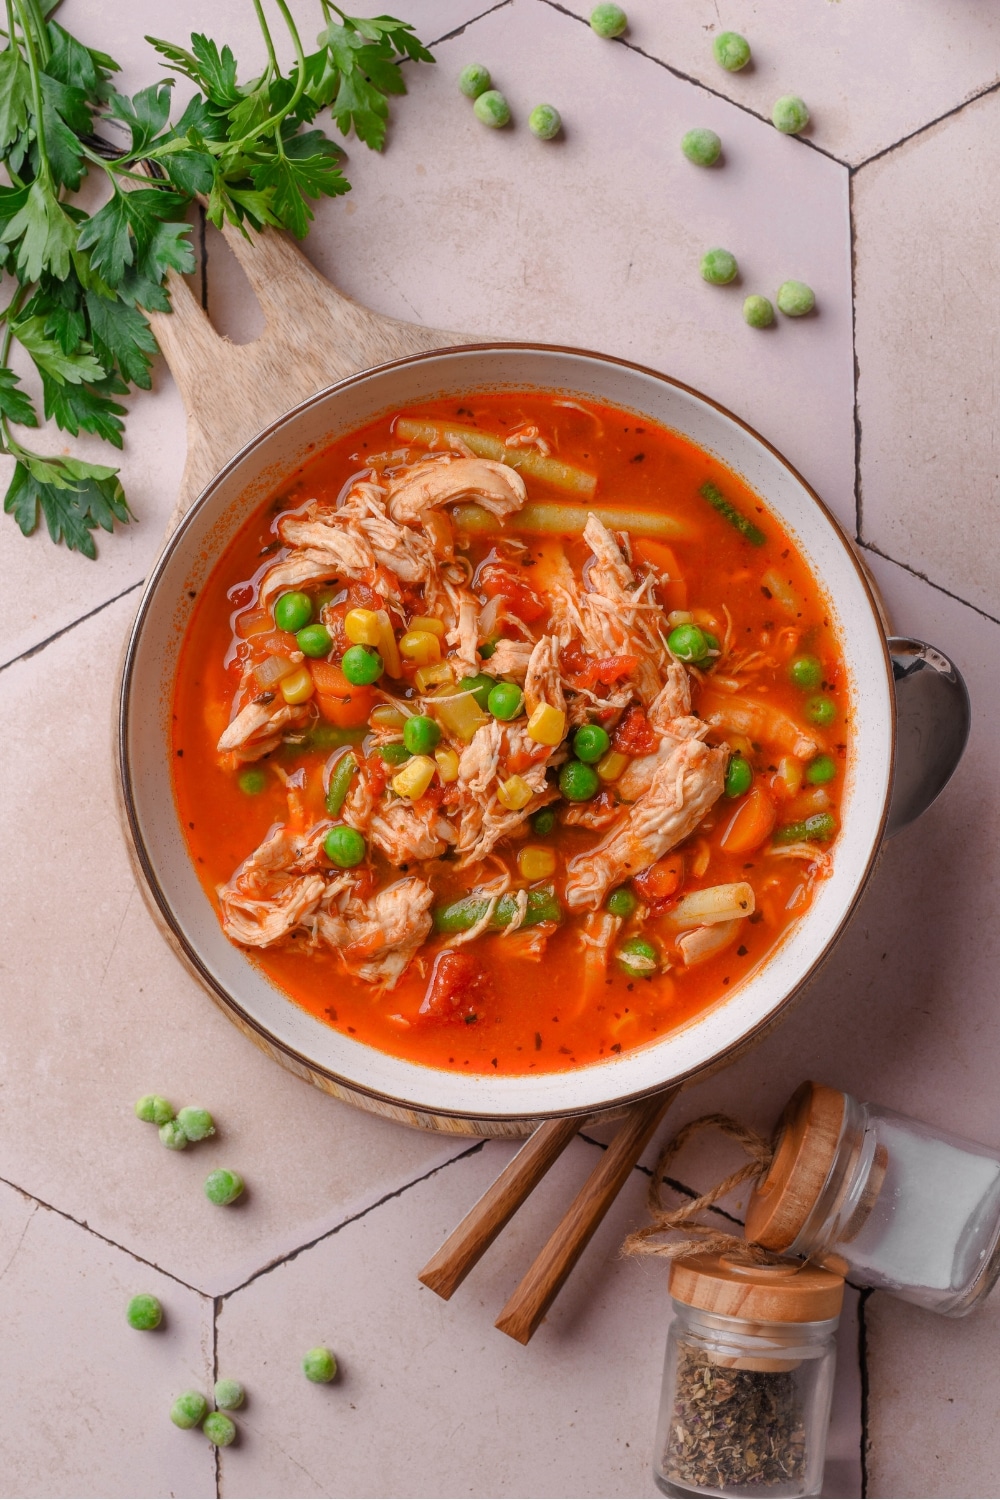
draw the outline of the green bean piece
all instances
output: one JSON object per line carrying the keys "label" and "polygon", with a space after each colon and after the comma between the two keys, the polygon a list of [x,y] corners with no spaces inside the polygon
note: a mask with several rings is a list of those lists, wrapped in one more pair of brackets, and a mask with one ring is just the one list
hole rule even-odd
{"label": "green bean piece", "polygon": [[175,1112],[172,1105],[163,1097],[154,1095],[147,1095],[139,1099],[134,1107],[134,1112],[137,1118],[148,1123],[153,1123],[159,1126],[166,1123],[174,1118]]}
{"label": "green bean piece", "polygon": [[812,691],[819,686],[822,679],[822,664],[817,657],[810,655],[804,655],[794,659],[789,666],[789,676],[794,685],[804,691]]}
{"label": "green bean piece", "polygon": [[458,77],[458,86],[460,90],[467,98],[474,100],[491,88],[491,79],[490,71],[482,64],[472,63],[463,68]]}
{"label": "green bean piece", "polygon": [[753,771],[749,762],[740,753],[735,753],[730,758],[725,776],[724,791],[726,796],[734,799],[743,795],[750,790],[753,780]]}
{"label": "green bean piece", "polygon": [[808,285],[800,281],[788,280],[780,286],[776,295],[776,299],[779,310],[787,316],[794,317],[804,316],[812,312],[815,306],[815,294]]}
{"label": "green bean piece", "polygon": [[326,810],[331,817],[338,817],[347,798],[353,778],[358,769],[358,763],[353,753],[349,751],[338,758],[331,774],[325,801]]}
{"label": "green bean piece", "polygon": [[589,20],[592,30],[603,39],[612,39],[621,35],[627,27],[628,19],[624,10],[615,3],[601,3],[596,6],[591,13]]}
{"label": "green bean piece", "polygon": [[217,1447],[229,1446],[235,1439],[237,1431],[236,1426],[230,1417],[223,1412],[215,1411],[209,1413],[205,1418],[202,1425],[202,1430],[211,1443]]}
{"label": "green bean piece", "polygon": [[190,1390],[183,1393],[173,1402],[170,1412],[170,1420],[179,1428],[187,1430],[199,1425],[206,1416],[208,1408],[207,1400],[201,1392]]}
{"label": "green bean piece", "polygon": [[402,741],[392,741],[377,748],[376,752],[388,765],[397,766],[404,764],[410,757],[410,752]]}
{"label": "green bean piece", "polygon": [[245,1401],[245,1389],[239,1381],[232,1379],[220,1379],[214,1385],[214,1396],[217,1409],[222,1410],[235,1410],[241,1408]]}
{"label": "green bean piece", "polygon": [[554,139],[560,133],[562,124],[560,113],[554,106],[547,104],[540,104],[531,111],[528,121],[529,130],[540,140],[547,141]]}
{"label": "green bean piece", "polygon": [[[436,909],[433,914],[435,931],[446,933],[467,932],[484,918],[489,906],[489,898],[473,894]],[[527,927],[550,921],[557,922],[562,920],[562,910],[552,887],[527,890],[527,908],[521,926]],[[518,902],[514,894],[506,894],[497,902],[489,923],[490,930],[501,931],[510,925],[518,910]]]}
{"label": "green bean piece", "polygon": [[714,58],[719,65],[728,71],[733,72],[741,70],[751,61],[751,48],[743,36],[733,31],[724,31],[714,38],[712,46]]}
{"label": "green bean piece", "polygon": [[612,891],[607,898],[605,905],[608,912],[614,916],[627,919],[634,913],[638,905],[638,900],[634,893],[626,887],[622,886]]}
{"label": "green bean piece", "polygon": [[721,515],[740,532],[740,534],[754,546],[762,546],[766,540],[765,534],[751,521],[744,516],[721,492],[712,482],[705,482],[697,492]]}
{"label": "green bean piece", "polygon": [[501,92],[494,89],[489,89],[478,96],[474,101],[473,110],[480,122],[494,129],[501,129],[509,123],[511,116],[509,104]]}
{"label": "green bean piece", "polygon": [[659,966],[659,955],[653,944],[641,937],[633,937],[626,940],[617,951],[616,960],[620,969],[630,978],[650,978]]}
{"label": "green bean piece", "polygon": [[816,756],[805,769],[805,780],[809,783],[815,785],[822,785],[830,782],[835,779],[837,772],[836,762],[830,755],[823,754]]}
{"label": "green bean piece", "polygon": [[229,1169],[219,1168],[209,1174],[204,1185],[204,1192],[211,1202],[220,1206],[226,1206],[236,1201],[244,1193],[245,1184],[239,1173]]}
{"label": "green bean piece", "polygon": [[816,841],[825,842],[831,839],[836,831],[836,821],[832,813],[818,813],[806,819],[783,825],[775,829],[772,838],[773,843],[780,845],[792,844],[807,841]]}
{"label": "green bean piece", "polygon": [[780,132],[788,134],[799,134],[809,123],[809,111],[803,100],[797,96],[779,97],[772,109],[772,122]]}
{"label": "green bean piece", "polygon": [[216,1134],[214,1122],[209,1111],[201,1107],[187,1106],[178,1111],[176,1120],[189,1142],[197,1142]]}
{"label": "green bean piece", "polygon": [[303,1358],[302,1365],[303,1372],[308,1380],[314,1383],[329,1383],[334,1379],[337,1373],[337,1361],[331,1350],[321,1345],[308,1351]]}
{"label": "green bean piece", "polygon": [[533,832],[538,835],[546,835],[554,829],[556,821],[556,815],[552,808],[546,807],[534,814],[531,819],[531,824]]}
{"label": "green bean piece", "polygon": [[805,707],[806,717],[814,724],[821,727],[825,727],[831,724],[836,717],[837,710],[835,704],[831,698],[823,694],[819,694],[807,700]]}
{"label": "green bean piece", "polygon": [[681,150],[685,157],[694,164],[703,167],[713,166],[719,159],[722,148],[721,138],[713,131],[706,128],[695,128],[686,132],[681,140]]}
{"label": "green bean piece", "polygon": [[722,247],[714,247],[705,252],[700,263],[701,274],[704,280],[714,285],[726,285],[734,281],[738,274],[738,263],[732,253]]}
{"label": "green bean piece", "polygon": [[131,1328],[141,1331],[150,1331],[159,1327],[163,1318],[163,1309],[159,1299],[150,1294],[138,1294],[130,1299],[126,1311],[126,1318]]}
{"label": "green bean piece", "polygon": [[746,297],[743,306],[743,316],[746,323],[753,328],[762,329],[772,326],[774,322],[774,309],[769,299],[759,294],[751,294]]}

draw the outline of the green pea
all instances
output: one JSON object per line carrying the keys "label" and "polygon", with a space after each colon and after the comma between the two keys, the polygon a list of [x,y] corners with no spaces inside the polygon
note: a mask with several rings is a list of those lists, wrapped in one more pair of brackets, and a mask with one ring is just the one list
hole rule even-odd
{"label": "green pea", "polygon": [[605,903],[607,911],[614,916],[627,919],[634,913],[638,905],[638,898],[625,886],[617,888],[610,893]]}
{"label": "green pea", "polygon": [[778,98],[772,111],[772,122],[781,133],[796,134],[802,131],[809,122],[809,111],[803,100],[797,96],[789,96]]}
{"label": "green pea", "polygon": [[296,633],[309,623],[313,614],[313,605],[309,596],[301,592],[291,592],[283,595],[278,599],[274,607],[274,616],[277,627],[291,633]]}
{"label": "green pea", "polygon": [[461,679],[458,685],[460,692],[470,692],[478,705],[483,711],[487,711],[489,695],[493,687],[497,685],[497,679],[485,673],[480,673],[473,676],[468,676]]}
{"label": "green pea", "polygon": [[743,316],[746,323],[751,327],[760,329],[770,327],[774,322],[774,308],[768,298],[758,294],[751,294],[744,300],[743,309]]}
{"label": "green pea", "polygon": [[686,663],[695,663],[704,659],[708,654],[709,644],[706,634],[696,624],[689,623],[676,626],[669,634],[667,642],[669,650],[679,660]]}
{"label": "green pea", "polygon": [[822,664],[818,658],[812,655],[804,655],[794,659],[789,666],[789,676],[794,685],[804,691],[812,691],[819,686],[822,679]]}
{"label": "green pea", "polygon": [[579,760],[588,764],[594,764],[601,760],[610,748],[610,737],[601,726],[590,724],[578,728],[573,739],[573,751]]}
{"label": "green pea", "polygon": [[134,1107],[134,1112],[137,1118],[145,1122],[161,1125],[174,1118],[175,1111],[168,1101],[161,1096],[147,1095],[139,1099]]}
{"label": "green pea", "polygon": [[226,1206],[236,1201],[245,1191],[245,1183],[239,1173],[229,1169],[219,1168],[210,1173],[204,1184],[204,1191],[207,1198],[213,1203],[220,1206]]}
{"label": "green pea", "polygon": [[470,99],[474,100],[491,88],[491,76],[489,70],[481,64],[474,63],[466,66],[460,73],[458,77],[458,86],[463,95]]}
{"label": "green pea", "polygon": [[430,754],[441,740],[441,729],[433,719],[425,715],[414,715],[407,720],[403,728],[403,740],[405,748],[412,754]]}
{"label": "green pea", "polygon": [[388,765],[397,766],[404,764],[410,757],[410,752],[401,741],[393,741],[378,747],[377,753]]}
{"label": "green pea", "polygon": [[370,650],[362,645],[352,645],[345,651],[341,663],[341,669],[350,685],[363,686],[373,683],[381,677],[384,667],[382,659],[377,651]]}
{"label": "green pea", "polygon": [[235,1410],[241,1408],[245,1401],[245,1390],[240,1382],[232,1379],[221,1379],[215,1383],[214,1396],[217,1409],[222,1410]]}
{"label": "green pea", "polygon": [[805,714],[810,721],[818,726],[827,726],[833,722],[837,713],[836,706],[832,699],[825,695],[820,694],[808,699],[805,705]]}
{"label": "green pea", "polygon": [[753,780],[753,771],[749,762],[740,753],[735,753],[730,758],[725,776],[724,789],[726,796],[732,798],[740,797],[750,790]]}
{"label": "green pea", "polygon": [[659,955],[652,943],[642,937],[632,937],[622,944],[617,951],[616,960],[620,969],[628,976],[634,978],[649,978],[659,966]]}
{"label": "green pea", "polygon": [[498,720],[507,721],[516,717],[521,711],[524,696],[521,690],[515,683],[499,682],[490,691],[487,702],[488,711]]}
{"label": "green pea", "polygon": [[721,652],[721,646],[717,637],[711,632],[706,631],[704,634],[708,650],[706,657],[696,664],[704,668],[711,666],[714,660]]}
{"label": "green pea", "polygon": [[716,62],[726,70],[732,72],[739,71],[747,65],[751,58],[751,49],[745,38],[740,34],[726,30],[713,39],[712,49]]}
{"label": "green pea", "polygon": [[339,825],[330,829],[324,838],[324,850],[331,862],[344,869],[355,867],[363,861],[367,852],[366,842],[362,834],[355,829],[345,825]]}
{"label": "green pea", "polygon": [[541,809],[531,817],[531,824],[533,832],[538,835],[547,835],[554,829],[556,822],[556,816],[554,811],[549,807]]}
{"label": "green pea", "polygon": [[619,37],[628,26],[628,19],[624,10],[615,3],[601,3],[594,8],[589,19],[592,30],[599,36],[605,39]]}
{"label": "green pea", "polygon": [[809,784],[820,785],[831,782],[837,776],[837,765],[831,756],[822,753],[810,762],[805,771],[805,779]]}
{"label": "green pea", "polygon": [[487,660],[495,654],[496,648],[496,641],[492,640],[488,640],[478,647],[478,653],[481,659]]}
{"label": "green pea", "polygon": [[686,158],[694,164],[703,167],[710,167],[718,161],[722,147],[721,139],[716,133],[706,128],[695,128],[685,133],[681,141],[681,149]]}
{"label": "green pea", "polygon": [[187,1430],[199,1425],[205,1417],[208,1409],[208,1404],[204,1395],[198,1391],[190,1390],[181,1394],[173,1403],[170,1412],[170,1418],[176,1427]]}
{"label": "green pea", "polygon": [[322,658],[328,655],[332,647],[333,642],[330,633],[323,624],[317,623],[305,627],[296,633],[296,639],[299,649],[309,658]]}
{"label": "green pea", "polygon": [[163,1318],[163,1309],[159,1300],[151,1294],[140,1294],[131,1298],[126,1308],[126,1318],[131,1328],[141,1331],[150,1331],[159,1327]]}
{"label": "green pea", "polygon": [[788,280],[779,287],[776,297],[777,304],[780,311],[787,316],[794,317],[804,316],[812,312],[815,306],[815,295],[808,285],[800,281]]}
{"label": "green pea", "polygon": [[237,1431],[235,1424],[229,1416],[222,1412],[216,1411],[209,1413],[205,1418],[202,1425],[202,1431],[212,1444],[217,1447],[229,1446],[235,1439]]}
{"label": "green pea", "polygon": [[174,1119],[166,1122],[159,1127],[159,1139],[167,1149],[178,1151],[186,1149],[188,1142],[188,1137],[178,1120]]}
{"label": "green pea", "polygon": [[195,1142],[208,1138],[216,1133],[213,1119],[209,1111],[203,1108],[188,1106],[178,1111],[176,1119],[188,1141]]}
{"label": "green pea", "polygon": [[255,796],[263,792],[267,784],[267,778],[266,773],[256,767],[243,771],[238,778],[238,786],[245,795]]}
{"label": "green pea", "polygon": [[563,765],[559,773],[559,785],[561,793],[569,802],[580,802],[591,800],[600,788],[600,779],[593,767],[578,760],[570,760]]}
{"label": "green pea", "polygon": [[547,104],[540,104],[533,109],[529,115],[528,124],[530,131],[538,138],[545,141],[552,140],[560,133],[562,123],[560,113],[554,106]]}
{"label": "green pea", "polygon": [[510,107],[502,93],[494,89],[488,89],[476,98],[473,107],[474,113],[481,123],[495,129],[503,128],[509,123],[511,116]]}
{"label": "green pea", "polygon": [[331,1350],[322,1346],[317,1346],[306,1353],[302,1361],[303,1372],[308,1380],[314,1383],[329,1383],[334,1379],[337,1373],[337,1361]]}
{"label": "green pea", "polygon": [[726,249],[715,247],[707,251],[702,258],[700,268],[703,279],[714,285],[725,285],[734,281],[738,274],[738,265],[735,257]]}

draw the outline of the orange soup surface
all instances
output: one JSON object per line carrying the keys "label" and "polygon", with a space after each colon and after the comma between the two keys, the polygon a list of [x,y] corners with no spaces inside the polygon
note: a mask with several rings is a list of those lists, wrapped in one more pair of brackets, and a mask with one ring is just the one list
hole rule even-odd
{"label": "orange soup surface", "polygon": [[196,605],[178,667],[173,717],[174,790],[191,855],[225,930],[291,999],[330,1025],[390,1054],[446,1069],[513,1074],[565,1070],[651,1043],[720,1001],[765,960],[808,907],[834,856],[850,719],[843,660],[822,590],[776,517],[734,473],[681,436],[622,410],[540,393],[475,396],[407,408],[342,438],[294,474],[278,495],[248,520],[218,562]]}

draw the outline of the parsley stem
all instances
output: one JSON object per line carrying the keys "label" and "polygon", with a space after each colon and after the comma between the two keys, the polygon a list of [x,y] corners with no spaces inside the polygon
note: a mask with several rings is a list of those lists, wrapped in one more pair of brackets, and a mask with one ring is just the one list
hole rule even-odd
{"label": "parsley stem", "polygon": [[264,134],[273,134],[277,143],[280,138],[280,127],[282,122],[297,106],[305,90],[306,74],[306,64],[304,51],[299,34],[285,0],[275,0],[291,36],[296,55],[297,80],[292,95],[284,107],[238,141],[229,143],[229,149],[235,154]]}
{"label": "parsley stem", "polygon": [[36,30],[36,39],[42,66],[44,69],[50,59],[51,53],[48,36],[47,23],[38,0],[28,0],[29,9],[33,16]]}
{"label": "parsley stem", "polygon": [[13,0],[20,21],[30,74],[36,134],[39,154],[40,176],[45,186],[54,194],[54,187],[47,150],[42,105],[41,87],[37,53],[25,8],[24,0]]}
{"label": "parsley stem", "polygon": [[260,28],[265,40],[269,61],[269,71],[272,76],[278,78],[282,75],[275,51],[271,35],[262,6],[261,0],[253,0]]}

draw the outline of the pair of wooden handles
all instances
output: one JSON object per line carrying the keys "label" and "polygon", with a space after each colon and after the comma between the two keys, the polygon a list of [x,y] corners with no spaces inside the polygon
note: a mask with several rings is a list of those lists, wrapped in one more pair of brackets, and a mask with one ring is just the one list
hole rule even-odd
{"label": "pair of wooden handles", "polygon": [[[528,1344],[678,1093],[677,1087],[632,1104],[620,1129],[497,1318],[495,1326],[522,1344]],[[418,1279],[443,1298],[448,1300],[578,1132],[578,1118],[552,1120],[540,1126],[422,1270]]]}

